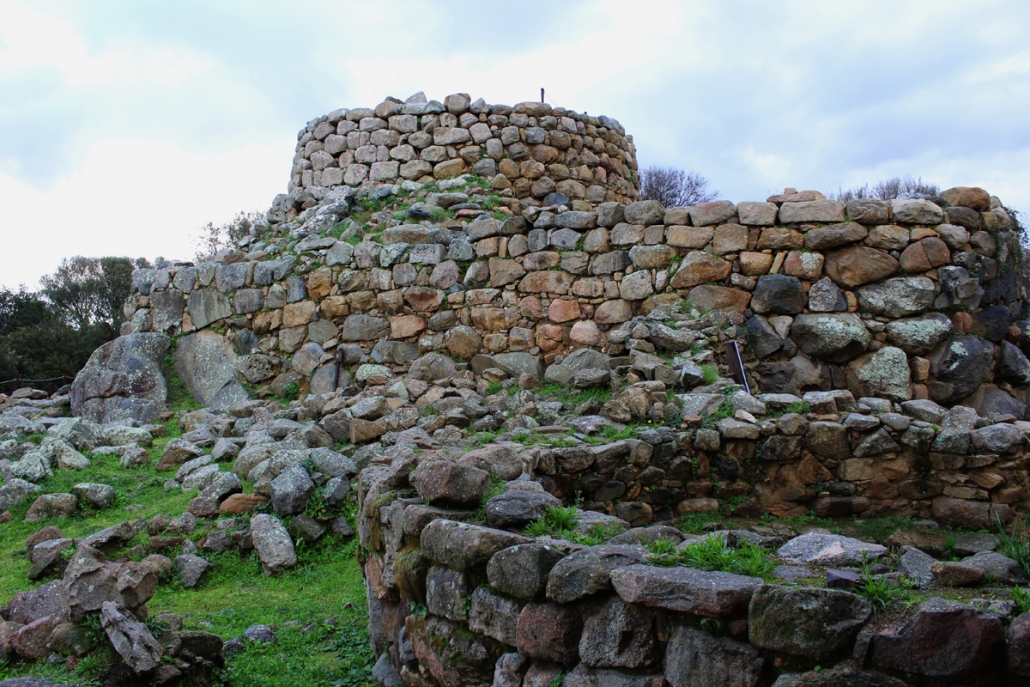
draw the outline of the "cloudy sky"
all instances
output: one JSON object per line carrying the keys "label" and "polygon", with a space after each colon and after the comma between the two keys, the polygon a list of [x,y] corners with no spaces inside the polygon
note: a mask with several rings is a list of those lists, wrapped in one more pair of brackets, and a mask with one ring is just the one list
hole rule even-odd
{"label": "cloudy sky", "polygon": [[619,119],[636,140],[640,165],[670,165],[700,172],[730,201],[759,200],[787,186],[828,191],[907,173],[942,185],[980,185],[1013,207],[1030,210],[1030,131],[1026,112],[1030,102],[1030,2],[980,0],[784,2],[624,0],[487,2],[439,0],[383,0],[310,2],[101,0],[30,2],[0,1],[0,285],[32,287],[64,257],[110,255],[190,257],[199,228],[207,222],[224,223],[241,210],[264,210],[286,187],[297,131],[306,121],[338,107],[374,106],[389,95],[404,98],[420,89],[435,100],[457,91],[505,104],[537,99],[541,86],[556,105]]}

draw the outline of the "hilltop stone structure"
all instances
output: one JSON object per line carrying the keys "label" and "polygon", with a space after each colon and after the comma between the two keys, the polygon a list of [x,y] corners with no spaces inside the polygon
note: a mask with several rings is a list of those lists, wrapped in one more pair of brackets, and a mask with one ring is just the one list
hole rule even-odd
{"label": "hilltop stone structure", "polygon": [[[633,140],[617,121],[532,102],[502,107],[456,93],[441,101],[388,99],[373,108],[338,109],[301,129],[288,188],[237,247],[198,263],[172,261],[135,271],[121,338],[99,349],[71,388],[72,411],[98,422],[150,423],[163,408],[160,368],[167,354],[221,436],[242,438],[232,471],[285,518],[300,518],[315,486],[307,471],[343,452],[354,476],[377,679],[388,686],[568,685],[685,686],[1018,684],[1030,674],[1030,615],[1002,625],[1014,608],[928,599],[905,622],[870,626],[870,602],[844,589],[862,583],[854,570],[885,557],[888,548],[818,531],[794,536],[774,516],[894,516],[977,530],[1008,523],[1028,510],[1030,323],[1021,228],[1000,200],[981,188],[955,187],[933,197],[838,202],[816,191],[790,189],[766,199],[672,207],[641,199]],[[970,549],[964,562],[943,561],[943,538],[891,540],[899,572],[923,586],[951,579],[1026,584],[1025,576],[990,546]],[[836,589],[771,584],[757,576],[666,564],[691,545],[714,539],[733,549],[753,545],[775,549],[780,580],[819,571]],[[698,537],[670,527],[678,518],[715,513],[773,518],[769,524]],[[525,528],[571,505],[567,527],[536,535]],[[215,516],[227,491],[197,504],[199,517]],[[278,520],[262,514],[261,527],[290,537]],[[268,558],[269,575],[288,568]]]}

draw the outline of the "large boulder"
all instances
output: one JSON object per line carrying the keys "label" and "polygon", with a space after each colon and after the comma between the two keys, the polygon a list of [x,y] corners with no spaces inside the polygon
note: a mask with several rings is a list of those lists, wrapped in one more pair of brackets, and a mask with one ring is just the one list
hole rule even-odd
{"label": "large boulder", "polygon": [[861,628],[870,618],[872,611],[870,603],[864,598],[847,591],[832,589],[797,589],[781,586],[760,586],[754,594],[749,605],[749,636],[751,643],[757,647],[820,661],[829,659],[849,648]]}
{"label": "large boulder", "polygon": [[865,350],[872,338],[871,334],[858,316],[850,313],[837,313],[833,314],[799,314],[793,321],[790,332],[791,337],[804,353],[812,357],[835,363],[842,363],[858,356]]}
{"label": "large boulder", "polygon": [[570,387],[573,376],[581,370],[596,369],[607,371],[609,367],[608,356],[604,354],[589,348],[582,348],[572,352],[559,364],[549,366],[544,373],[544,382],[552,384],[556,384],[566,387]]}
{"label": "large boulder", "polygon": [[927,354],[950,337],[954,332],[954,326],[948,317],[940,313],[934,313],[920,318],[902,319],[893,321],[886,324],[886,332],[889,342],[911,355],[923,355]]}
{"label": "large boulder", "polygon": [[897,273],[899,262],[885,251],[867,246],[856,245],[826,253],[825,272],[840,287],[848,290],[887,278]]}
{"label": "large boulder", "polygon": [[899,348],[887,346],[875,352],[861,356],[850,364],[847,369],[848,386],[856,397],[869,397],[886,398],[899,402],[911,399],[912,392],[910,379],[911,373],[905,352]]}
{"label": "large boulder", "polygon": [[103,604],[100,615],[100,622],[113,648],[132,670],[138,675],[149,672],[160,665],[163,649],[143,622],[137,619],[133,613],[123,605],[110,601]]}
{"label": "large boulder", "polygon": [[930,376],[927,386],[931,399],[945,406],[951,406],[972,394],[979,386],[985,382],[991,369],[994,351],[994,345],[975,336],[969,335],[953,338],[948,344],[938,348],[931,357]]}
{"label": "large boulder", "polygon": [[768,313],[784,315],[795,315],[802,312],[807,305],[808,297],[800,280],[796,277],[775,274],[760,277],[754,290],[751,301],[751,307],[754,312],[763,314]]}
{"label": "large boulder", "polygon": [[238,403],[249,399],[249,395],[237,377],[236,368],[237,354],[230,340],[211,330],[203,330],[180,338],[177,342],[174,355],[176,370],[194,397],[206,407],[217,409],[227,409]]}
{"label": "large boulder", "polygon": [[967,682],[976,680],[976,684],[1000,684],[987,681],[990,675],[1004,664],[1004,632],[1001,620],[998,616],[982,612],[962,604],[933,597],[919,606],[911,619],[901,627],[890,627],[877,633],[873,638],[869,650],[870,661],[874,666],[890,670],[896,670],[949,682]]}
{"label": "large boulder", "polygon": [[933,280],[918,275],[891,279],[865,286],[857,290],[859,305],[877,315],[881,315],[891,318],[900,318],[920,314],[932,306],[935,296],[935,286]]}
{"label": "large boulder", "polygon": [[168,336],[158,333],[138,333],[119,337],[95,350],[72,384],[70,399],[73,414],[100,423],[129,419],[144,423],[153,421],[163,411],[167,395],[167,387],[160,367],[171,342]]}
{"label": "large boulder", "polygon": [[698,628],[681,625],[676,627],[667,645],[665,660],[665,673],[668,683],[674,687],[712,687],[716,686],[755,687],[761,677],[764,661],[756,647],[724,637],[717,638]]}

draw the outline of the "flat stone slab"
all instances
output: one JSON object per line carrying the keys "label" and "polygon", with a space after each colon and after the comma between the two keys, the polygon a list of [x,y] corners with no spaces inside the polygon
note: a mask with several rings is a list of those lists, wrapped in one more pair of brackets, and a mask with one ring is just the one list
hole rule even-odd
{"label": "flat stone slab", "polygon": [[847,566],[860,564],[863,559],[863,553],[870,562],[879,558],[887,552],[886,547],[839,535],[815,533],[809,533],[793,538],[777,551],[778,556],[788,562],[798,564],[809,564],[830,567]]}
{"label": "flat stone slab", "polygon": [[643,565],[633,565],[611,571],[611,581],[616,591],[624,601],[714,618],[725,618],[746,612],[754,592],[763,582],[762,578],[744,576],[731,573],[706,571],[687,567],[661,568]]}
{"label": "flat stone slab", "polygon": [[500,550],[516,545],[530,543],[530,539],[510,532],[448,520],[436,519],[424,528],[420,537],[423,553],[431,560],[458,570],[465,570],[486,564],[489,559]]}

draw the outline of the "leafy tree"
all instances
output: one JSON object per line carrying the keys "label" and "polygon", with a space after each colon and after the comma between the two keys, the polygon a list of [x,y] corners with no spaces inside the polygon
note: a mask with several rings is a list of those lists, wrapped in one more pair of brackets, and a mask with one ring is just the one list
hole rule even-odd
{"label": "leafy tree", "polygon": [[0,336],[5,336],[20,328],[37,324],[51,317],[48,303],[39,294],[27,291],[23,285],[19,291],[12,291],[6,288],[0,289]]}
{"label": "leafy tree", "polygon": [[0,381],[15,379],[39,379],[76,375],[97,347],[117,337],[124,318],[121,307],[131,288],[131,276],[134,268],[148,266],[145,260],[120,257],[88,258],[78,256],[64,260],[54,273],[41,279],[42,289],[38,292],[29,292],[23,287],[18,291],[0,288]]}
{"label": "leafy tree", "polygon": [[684,207],[715,200],[718,196],[718,191],[709,189],[709,181],[696,172],[687,172],[676,168],[651,166],[640,171],[640,192],[642,200],[657,200],[667,207],[679,206]]}
{"label": "leafy tree", "polygon": [[845,190],[840,188],[837,194],[831,194],[832,198],[841,202],[867,198],[883,200],[906,199],[922,196],[935,196],[939,194],[941,189],[937,184],[925,182],[920,178],[914,179],[910,176],[894,177],[880,181],[870,188],[869,184]]}
{"label": "leafy tree", "polygon": [[135,268],[147,266],[147,262],[141,258],[134,261],[124,257],[89,258],[77,256],[64,260],[53,274],[41,278],[42,292],[60,318],[71,325],[81,329],[104,321],[117,326],[123,321],[122,306],[130,291],[132,272]]}

